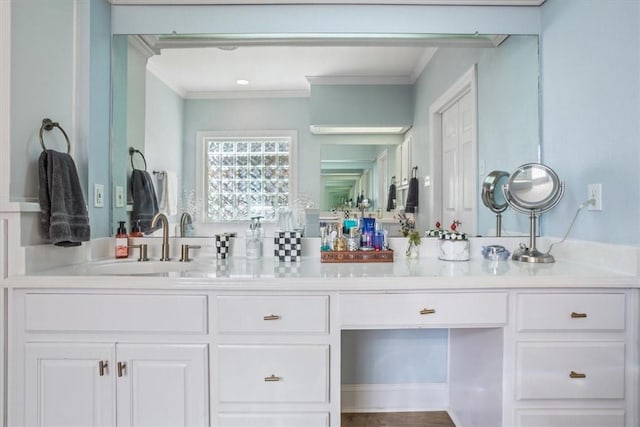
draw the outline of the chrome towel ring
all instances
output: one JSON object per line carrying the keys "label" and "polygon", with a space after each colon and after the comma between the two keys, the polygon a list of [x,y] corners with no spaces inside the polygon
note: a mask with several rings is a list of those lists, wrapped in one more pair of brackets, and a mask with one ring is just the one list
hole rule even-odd
{"label": "chrome towel ring", "polygon": [[144,169],[146,172],[147,168],[147,163],[145,158],[142,152],[139,150],[132,147],[129,147],[129,152],[131,165],[132,169],[136,169],[133,162],[133,155],[137,153],[138,154],[142,157],[144,164]]}
{"label": "chrome towel ring", "polygon": [[70,153],[70,141],[68,136],[64,129],[60,126],[58,122],[54,122],[48,118],[42,119],[42,124],[39,132],[40,142],[43,150],[46,151],[47,149],[44,143],[43,132],[44,130],[51,131],[55,126],[61,131],[65,138],[67,145],[67,154]]}

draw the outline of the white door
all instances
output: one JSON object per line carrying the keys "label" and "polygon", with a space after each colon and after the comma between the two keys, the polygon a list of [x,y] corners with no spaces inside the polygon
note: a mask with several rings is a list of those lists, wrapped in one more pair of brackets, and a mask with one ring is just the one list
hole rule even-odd
{"label": "white door", "polygon": [[460,230],[470,233],[475,233],[476,202],[475,167],[476,150],[474,134],[475,130],[473,112],[473,99],[469,91],[442,113],[442,217],[441,222],[443,227],[448,228],[451,223],[455,221],[462,223]]}
{"label": "white door", "polygon": [[115,425],[115,388],[113,363],[114,358],[114,346],[110,344],[29,343],[25,345],[25,425],[44,427],[72,427],[109,426]]}
{"label": "white door", "polygon": [[117,426],[151,427],[208,426],[208,391],[207,346],[203,344],[192,345],[138,344],[117,344],[117,365],[116,369],[118,377],[117,384]]}

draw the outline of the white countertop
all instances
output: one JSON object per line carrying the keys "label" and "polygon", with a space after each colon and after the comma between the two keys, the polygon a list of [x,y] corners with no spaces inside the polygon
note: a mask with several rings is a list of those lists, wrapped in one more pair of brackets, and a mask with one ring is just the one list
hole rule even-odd
{"label": "white countertop", "polygon": [[129,274],[139,265],[135,259],[97,261],[50,268],[26,275],[9,277],[4,283],[8,287],[103,288],[138,288],[240,290],[333,291],[383,291],[449,289],[548,287],[615,288],[631,288],[640,287],[637,270],[638,248],[598,244],[566,243],[554,249],[556,263],[536,264],[513,261],[486,261],[479,254],[482,244],[495,244],[484,240],[471,243],[471,261],[455,262],[438,260],[433,240],[424,239],[421,249],[421,257],[415,260],[407,259],[402,250],[396,250],[394,263],[321,263],[318,255],[305,256],[297,263],[279,263],[272,256],[257,260],[250,260],[240,256],[234,256],[227,260],[217,260],[209,254],[189,263],[151,261],[144,264],[146,274]]}

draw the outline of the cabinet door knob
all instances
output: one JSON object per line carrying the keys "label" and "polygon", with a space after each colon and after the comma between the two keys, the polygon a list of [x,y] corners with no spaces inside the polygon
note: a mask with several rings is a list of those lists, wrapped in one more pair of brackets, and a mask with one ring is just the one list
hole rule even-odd
{"label": "cabinet door knob", "polygon": [[274,374],[270,375],[272,376],[266,377],[265,376],[264,381],[267,382],[276,382],[281,380],[281,377],[277,376]]}
{"label": "cabinet door knob", "polygon": [[108,368],[108,361],[102,361],[102,360],[98,362],[99,368],[99,376],[104,376]]}
{"label": "cabinet door knob", "polygon": [[587,314],[586,313],[582,313],[572,312],[571,314],[571,318],[587,318]]}
{"label": "cabinet door knob", "polygon": [[582,378],[586,378],[586,374],[582,373],[574,372],[576,371],[571,371],[569,375],[570,378],[575,379]]}
{"label": "cabinet door knob", "polygon": [[126,362],[118,362],[117,367],[117,369],[118,377],[122,377],[126,369]]}
{"label": "cabinet door knob", "polygon": [[279,320],[281,317],[282,316],[271,314],[263,317],[263,318],[265,321],[274,320]]}
{"label": "cabinet door knob", "polygon": [[435,314],[436,310],[434,309],[430,309],[424,308],[420,310],[420,314],[422,315]]}

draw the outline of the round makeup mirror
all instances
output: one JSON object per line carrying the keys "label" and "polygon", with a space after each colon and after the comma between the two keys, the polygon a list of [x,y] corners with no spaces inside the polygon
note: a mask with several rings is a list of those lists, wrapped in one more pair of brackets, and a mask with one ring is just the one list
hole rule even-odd
{"label": "round makeup mirror", "polygon": [[545,165],[537,163],[528,163],[517,168],[508,179],[507,184],[502,187],[504,196],[507,204],[517,211],[529,214],[530,218],[530,244],[528,248],[523,245],[518,251],[514,251],[512,259],[518,261],[541,263],[549,263],[554,262],[554,258],[549,254],[544,254],[536,249],[535,241],[537,232],[536,227],[536,218],[538,214],[548,211],[557,205],[564,193],[564,185],[553,170]]}
{"label": "round makeup mirror", "polygon": [[508,172],[495,170],[489,173],[486,177],[483,183],[481,197],[483,204],[496,214],[496,236],[501,237],[502,217],[502,213],[508,208],[508,204],[501,189],[507,183],[509,176]]}

